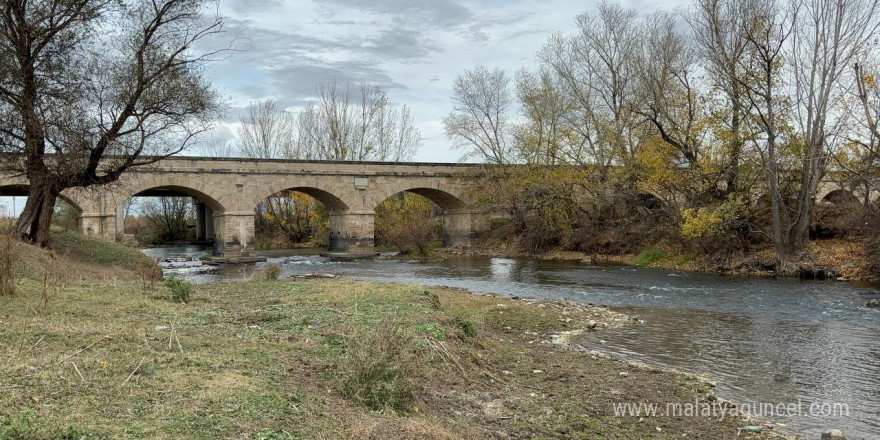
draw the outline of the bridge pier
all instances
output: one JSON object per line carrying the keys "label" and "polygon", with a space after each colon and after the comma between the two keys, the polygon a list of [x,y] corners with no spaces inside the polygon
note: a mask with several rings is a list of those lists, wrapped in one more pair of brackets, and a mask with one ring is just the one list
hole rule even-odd
{"label": "bridge pier", "polygon": [[374,228],[374,211],[353,212],[349,211],[340,213],[330,212],[330,244],[329,253],[359,255],[367,255],[375,253]]}
{"label": "bridge pier", "polygon": [[202,242],[210,241],[215,239],[214,215],[212,210],[205,203],[195,200],[196,220],[196,240]]}
{"label": "bridge pier", "polygon": [[117,237],[117,216],[114,214],[84,212],[78,217],[79,229],[83,235],[96,238],[107,241],[115,241]]}
{"label": "bridge pier", "polygon": [[488,230],[490,221],[488,215],[477,213],[464,209],[445,210],[443,216],[443,247],[465,246],[469,246],[480,236],[482,232]]}
{"label": "bridge pier", "polygon": [[255,227],[254,229],[255,216],[253,212],[247,213],[233,213],[213,214],[213,224],[215,236],[214,249],[214,255],[218,257],[230,258],[241,257],[254,257],[256,252],[255,243]]}

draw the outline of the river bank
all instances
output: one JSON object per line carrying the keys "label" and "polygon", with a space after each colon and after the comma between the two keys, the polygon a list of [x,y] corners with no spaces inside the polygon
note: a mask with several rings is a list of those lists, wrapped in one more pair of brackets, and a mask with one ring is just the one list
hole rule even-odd
{"label": "river bank", "polygon": [[791,268],[784,272],[778,270],[774,250],[769,247],[748,252],[722,255],[714,254],[700,254],[683,250],[676,244],[662,242],[637,254],[599,254],[559,249],[536,253],[529,253],[508,244],[496,242],[479,244],[469,248],[457,248],[438,250],[441,255],[517,258],[535,258],[545,260],[578,261],[600,264],[621,264],[668,269],[715,275],[735,275],[769,277],[781,276],[807,279],[880,282],[880,267],[871,253],[870,245],[861,240],[826,239],[812,242],[807,250],[791,262]]}
{"label": "river bank", "polygon": [[[169,287],[150,281],[133,272],[115,271],[104,277],[59,272],[47,289],[35,270],[17,281],[21,295],[0,298],[0,346],[6,360],[0,367],[0,438],[320,438],[683,438],[734,439],[747,422],[737,418],[615,416],[615,404],[715,402],[713,387],[698,378],[568,349],[551,342],[563,331],[611,328],[627,324],[632,318],[602,307],[562,302],[535,302],[482,296],[445,288],[339,280],[253,282],[194,286],[188,304],[171,302]],[[51,268],[69,267],[65,257],[57,256]]]}

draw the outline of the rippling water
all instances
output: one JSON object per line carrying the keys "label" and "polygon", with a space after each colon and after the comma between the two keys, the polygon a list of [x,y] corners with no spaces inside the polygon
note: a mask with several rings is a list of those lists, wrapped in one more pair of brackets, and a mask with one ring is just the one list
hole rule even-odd
{"label": "rippling water", "polygon": [[[849,283],[707,276],[672,271],[621,266],[595,266],[578,263],[496,258],[456,258],[428,263],[378,260],[334,261],[318,256],[316,249],[293,252],[269,254],[270,262],[281,264],[284,274],[331,273],[357,279],[461,287],[477,292],[522,297],[565,299],[611,305],[641,318],[639,325],[590,333],[574,341],[584,349],[602,351],[622,358],[706,375],[718,381],[719,395],[741,403],[803,403],[804,413],[812,403],[843,403],[849,406],[849,416],[825,418],[806,415],[774,419],[815,438],[826,428],[842,429],[849,439],[880,439],[880,311],[864,307],[868,300],[880,297],[880,286]],[[249,278],[258,266],[229,266],[219,269],[182,271],[182,275],[199,284]],[[201,255],[205,249],[194,247],[146,250],[149,255]]]}

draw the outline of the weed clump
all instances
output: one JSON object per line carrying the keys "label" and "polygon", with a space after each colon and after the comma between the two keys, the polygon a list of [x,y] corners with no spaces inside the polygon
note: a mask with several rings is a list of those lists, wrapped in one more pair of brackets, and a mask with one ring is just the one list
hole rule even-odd
{"label": "weed clump", "polygon": [[466,319],[461,317],[456,317],[456,327],[461,333],[463,339],[469,339],[473,338],[477,336],[477,331],[476,327],[474,323]]}
{"label": "weed clump", "polygon": [[435,293],[427,290],[423,292],[424,296],[428,297],[432,308],[436,310],[442,309],[441,308],[441,304],[439,296]]}
{"label": "weed clump", "polygon": [[264,280],[269,281],[277,281],[281,273],[281,266],[275,263],[271,263],[264,266],[262,273]]}
{"label": "weed clump", "polygon": [[660,250],[656,249],[647,249],[638,255],[634,263],[639,266],[648,266],[654,263],[662,260],[667,258],[666,253]]}
{"label": "weed clump", "polygon": [[422,345],[416,343],[414,336],[394,325],[386,324],[377,331],[345,339],[343,352],[338,363],[336,382],[337,389],[342,395],[356,403],[374,410],[392,409],[398,411],[405,411],[414,394],[414,386],[411,376],[418,365],[418,351]]}
{"label": "weed clump", "polygon": [[173,302],[184,303],[188,303],[192,294],[193,286],[190,282],[184,280],[176,275],[170,275],[165,281],[165,285],[170,291],[170,298]]}

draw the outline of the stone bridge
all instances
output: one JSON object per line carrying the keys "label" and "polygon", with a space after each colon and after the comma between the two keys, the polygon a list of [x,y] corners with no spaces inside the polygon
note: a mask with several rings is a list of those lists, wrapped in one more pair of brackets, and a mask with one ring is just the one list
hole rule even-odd
{"label": "stone bridge", "polygon": [[[474,182],[466,177],[482,171],[480,165],[460,164],[306,161],[270,160],[226,158],[171,157],[151,165],[130,170],[116,183],[103,187],[65,191],[61,197],[79,211],[79,225],[82,233],[108,240],[118,240],[123,233],[124,207],[130,198],[140,196],[191,196],[196,202],[198,239],[214,242],[214,254],[223,257],[253,256],[255,249],[255,209],[260,202],[271,196],[287,190],[302,192],[324,203],[330,217],[330,252],[358,254],[374,252],[374,210],[378,204],[396,194],[406,191],[422,195],[436,203],[443,211],[444,246],[466,245],[489,225],[488,216],[468,210],[467,189]],[[0,177],[0,196],[26,195],[27,182],[22,179]]]}

